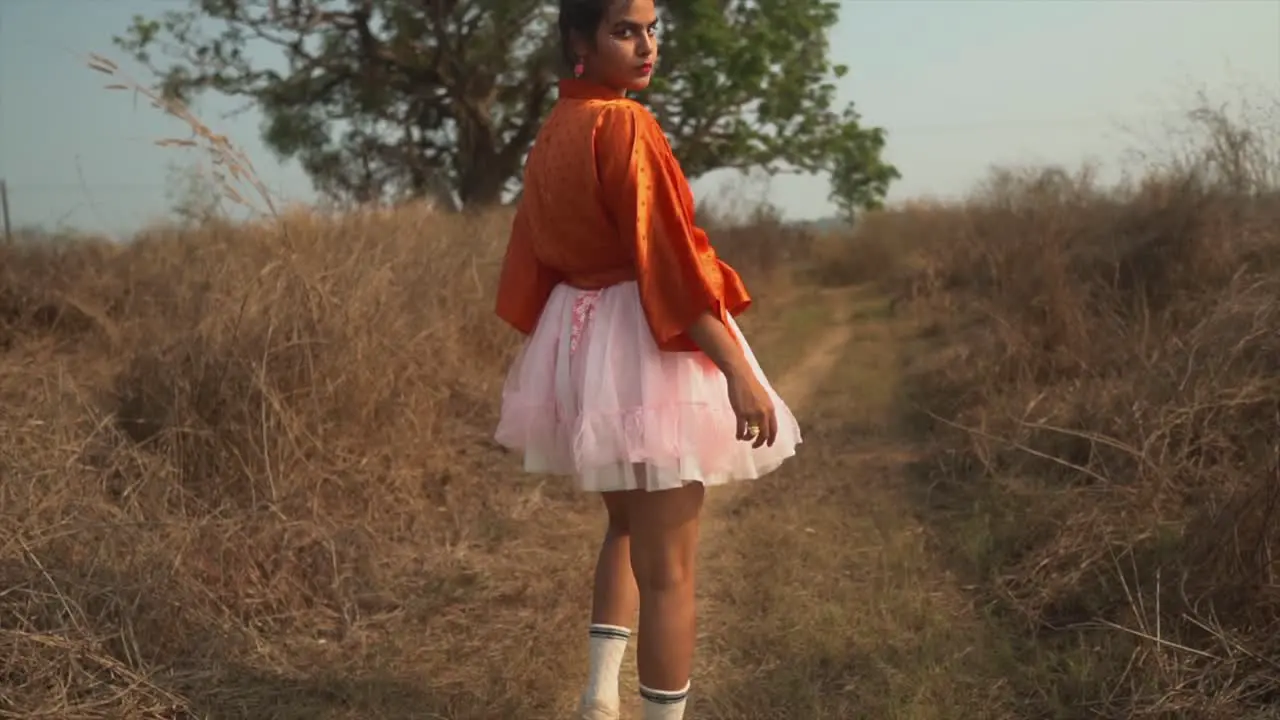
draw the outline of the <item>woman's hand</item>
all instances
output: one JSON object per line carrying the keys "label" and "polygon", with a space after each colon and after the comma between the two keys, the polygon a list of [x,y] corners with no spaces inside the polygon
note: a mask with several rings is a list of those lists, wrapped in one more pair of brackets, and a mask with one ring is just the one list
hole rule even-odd
{"label": "woman's hand", "polygon": [[728,395],[731,406],[737,418],[737,439],[745,441],[753,441],[753,447],[772,446],[776,439],[778,428],[775,410],[773,402],[763,385],[753,373],[748,371],[727,375]]}

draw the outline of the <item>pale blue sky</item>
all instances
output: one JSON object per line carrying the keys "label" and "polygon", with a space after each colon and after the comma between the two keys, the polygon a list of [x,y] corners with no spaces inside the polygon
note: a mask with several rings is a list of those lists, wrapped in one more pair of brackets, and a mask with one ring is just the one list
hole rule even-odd
{"label": "pale blue sky", "polygon": [[[1184,110],[1194,90],[1204,88],[1221,100],[1238,100],[1241,87],[1280,96],[1280,0],[846,0],[840,24],[831,37],[834,59],[852,67],[841,85],[842,100],[855,100],[867,122],[889,129],[888,157],[904,172],[890,199],[959,194],[983,177],[991,164],[1054,162],[1073,166],[1090,157],[1112,169],[1126,150],[1151,141]],[[154,146],[154,139],[182,133],[182,127],[125,94],[101,90],[103,78],[84,67],[81,56],[93,50],[123,61],[109,38],[127,26],[131,16],[184,6],[183,0],[0,0],[0,176],[9,181],[14,224],[66,225],[115,233],[126,232],[166,212],[167,165],[183,156]],[[311,190],[297,168],[281,166],[259,141],[256,116],[219,120],[233,105],[210,98],[199,105],[203,118],[245,148],[266,181],[283,197],[305,199]],[[831,213],[824,178],[782,178],[774,181],[770,198],[791,218],[815,218]],[[713,196],[723,177],[710,176],[694,184],[700,195]]]}

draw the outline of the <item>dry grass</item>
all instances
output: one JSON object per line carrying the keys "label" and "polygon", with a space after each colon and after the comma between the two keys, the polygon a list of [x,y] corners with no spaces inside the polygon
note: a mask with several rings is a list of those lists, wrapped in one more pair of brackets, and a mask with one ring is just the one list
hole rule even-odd
{"label": "dry grass", "polygon": [[1063,717],[1263,717],[1280,697],[1280,582],[1272,549],[1280,539],[1280,303],[1280,199],[1273,167],[1261,161],[1276,150],[1273,126],[1244,131],[1218,113],[1195,115],[1208,141],[1153,168],[1138,183],[1104,189],[1086,172],[1073,176],[1055,170],[1001,172],[965,205],[912,208],[864,227],[883,243],[910,238],[915,249],[899,288],[931,326],[933,338],[921,346],[914,400],[931,414],[917,424],[937,445],[922,493],[922,511],[939,530],[939,547],[985,587],[1010,627],[1025,629],[1023,694],[1033,700],[1031,713]]}
{"label": "dry grass", "polygon": [[[486,445],[501,368],[512,338],[490,318],[486,298],[502,217],[450,218],[406,209],[393,218],[322,221],[299,215],[257,232],[214,226],[191,232],[143,234],[128,246],[84,245],[11,251],[0,262],[0,312],[5,351],[0,360],[0,471],[5,478],[0,529],[0,580],[7,712],[24,718],[40,711],[62,717],[162,717],[253,704],[252,694],[276,692],[304,667],[345,657],[334,673],[358,670],[332,689],[359,680],[360,668],[374,674],[388,644],[415,643],[441,656],[426,690],[469,685],[481,696],[496,691],[475,678],[494,636],[519,627],[519,613],[494,613],[465,633],[447,631],[477,599],[527,591],[528,573],[506,573],[492,551],[548,500],[534,484],[502,482],[503,467]],[[443,659],[463,652],[476,657],[478,667],[454,668]],[[519,672],[500,680],[518,685]],[[416,627],[414,638],[395,630]]]}
{"label": "dry grass", "polygon": [[[1125,189],[1055,172],[1004,173],[964,206],[922,205],[866,217],[850,237],[786,233],[766,214],[732,228],[708,219],[718,246],[765,302],[743,320],[771,374],[797,365],[820,390],[802,416],[808,441],[794,468],[733,495],[709,517],[707,640],[702,645],[695,713],[726,718],[1266,717],[1277,698],[1276,570],[1280,327],[1280,196],[1253,139],[1209,113],[1210,151],[1185,156]],[[271,220],[148,230],[123,247],[84,239],[0,250],[0,718],[554,718],[570,706],[580,672],[598,509],[560,483],[525,477],[490,441],[503,371],[517,339],[491,315],[492,282],[509,217],[504,209],[457,216],[418,206],[334,215],[276,210],[236,148],[177,106],[151,99],[193,129],[191,139],[169,143],[206,152],[229,199],[264,210]],[[808,367],[806,352],[833,321],[833,296],[854,316],[848,345],[827,374]],[[897,437],[901,385],[929,412],[904,415],[905,427],[928,438],[929,459],[913,487],[901,477],[916,454]],[[918,347],[903,346],[885,287],[929,326]],[[795,268],[820,286],[863,285],[853,293],[793,283]]]}
{"label": "dry grass", "polygon": [[897,278],[903,265],[908,259],[907,247],[899,244],[902,238],[895,233],[883,231],[881,226],[887,221],[891,221],[894,216],[878,212],[861,220],[857,232],[828,232],[814,240],[806,274],[815,285],[834,288],[862,285],[883,286]]}
{"label": "dry grass", "polygon": [[0,711],[12,717],[316,716],[322,706],[346,703],[351,717],[428,710],[450,717],[543,717],[554,710],[566,677],[576,677],[595,522],[594,506],[557,484],[515,479],[516,464],[489,443],[504,367],[516,338],[491,315],[492,282],[509,217],[497,210],[469,218],[406,207],[389,214],[351,214],[334,221],[298,213],[255,229],[213,224],[197,230],[145,232],[126,246],[87,243],[7,249],[0,259],[0,518],[0,672],[7,688]]}
{"label": "dry grass", "polygon": [[[230,717],[555,717],[577,689],[565,680],[579,675],[598,508],[560,483],[518,478],[516,463],[490,443],[503,373],[516,339],[491,313],[492,286],[510,218],[505,209],[460,216],[406,207],[328,217],[300,211],[253,224],[153,229],[121,246],[81,239],[0,249],[0,660],[0,717],[117,718]],[[779,275],[766,228],[720,242],[759,294]]]}
{"label": "dry grass", "polygon": [[[490,443],[502,378],[517,337],[492,315],[492,286],[510,217],[504,209],[457,216],[409,207],[326,217],[300,210],[241,225],[213,221],[197,228],[154,228],[121,246],[84,239],[0,249],[0,688],[0,717],[115,718],[240,717],[555,717],[575,690],[563,679],[579,677],[598,509],[561,483],[517,476],[517,463]],[[207,152],[230,199],[276,213],[246,159],[182,108],[151,96],[156,106],[192,127],[191,139],[168,143]],[[746,275],[759,281],[772,274],[747,242],[733,242]],[[103,59],[92,63],[124,88],[139,90]]]}

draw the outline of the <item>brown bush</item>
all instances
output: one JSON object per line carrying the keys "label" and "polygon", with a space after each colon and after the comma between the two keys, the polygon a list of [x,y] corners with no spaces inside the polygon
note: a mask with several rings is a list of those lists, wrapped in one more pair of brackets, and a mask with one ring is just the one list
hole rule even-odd
{"label": "brown bush", "polygon": [[806,262],[809,258],[814,238],[808,231],[789,227],[775,220],[766,220],[749,224],[727,225],[711,228],[715,243],[722,258],[741,274],[749,289],[756,287],[767,289],[788,278],[795,267]]}
{"label": "brown bush", "polygon": [[934,416],[924,427],[938,438],[933,501],[953,500],[959,517],[985,513],[979,538],[947,537],[949,547],[970,546],[965,562],[1042,638],[1066,638],[1108,627],[1118,633],[1105,641],[1113,653],[1133,653],[1129,671],[1124,658],[1075,699],[1108,716],[1246,717],[1278,700],[1280,649],[1280,567],[1270,553],[1280,536],[1280,264],[1280,197],[1270,175],[1241,176],[1238,144],[1216,142],[1236,127],[1216,116],[1206,151],[1156,167],[1137,184],[1103,189],[1087,171],[1074,176],[1055,170],[1001,171],[968,203],[902,211],[880,221],[884,233],[924,238],[920,256],[900,282],[950,343],[922,368],[916,400]]}
{"label": "brown bush", "polygon": [[812,278],[819,285],[829,287],[845,287],[864,283],[887,284],[899,275],[907,254],[907,246],[901,244],[902,239],[881,225],[893,215],[877,214],[868,217],[853,230],[826,232],[815,241],[810,260]]}
{"label": "brown bush", "polygon": [[720,197],[698,205],[696,222],[711,234],[721,257],[738,271],[748,285],[772,286],[785,277],[789,277],[795,267],[809,262],[815,240],[813,233],[803,228],[789,226],[781,219],[779,211],[762,196],[753,200],[739,195],[732,195],[733,202]]}
{"label": "brown bush", "polygon": [[[405,605],[423,570],[443,572],[447,525],[439,520],[452,480],[467,477],[469,457],[491,422],[496,379],[513,340],[489,313],[488,295],[500,217],[464,219],[408,210],[388,219],[353,216],[329,223],[298,214],[278,226],[245,231],[219,224],[188,233],[144,233],[127,246],[87,245],[11,250],[0,261],[0,294],[7,351],[0,359],[1,471],[5,478],[0,531],[0,637],[11,712],[49,711],[60,700],[67,715],[86,716],[93,691],[117,704],[102,715],[164,715],[175,695],[141,688],[146,668],[169,666],[190,672],[208,662],[184,636],[208,633],[202,652],[216,654],[254,634],[288,630],[340,634],[363,618]],[[93,659],[82,676],[62,674],[63,688],[49,684],[59,673],[39,663],[76,648]],[[484,495],[474,492],[455,511],[474,514]]]}

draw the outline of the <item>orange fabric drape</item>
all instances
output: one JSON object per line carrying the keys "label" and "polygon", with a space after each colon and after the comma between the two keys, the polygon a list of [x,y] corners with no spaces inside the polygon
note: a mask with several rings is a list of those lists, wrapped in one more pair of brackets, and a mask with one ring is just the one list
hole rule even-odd
{"label": "orange fabric drape", "polygon": [[562,282],[581,288],[602,287],[631,279],[637,282],[643,309],[658,348],[669,351],[697,350],[685,330],[705,310],[724,318],[743,312],[752,302],[738,273],[717,257],[705,233],[694,224],[694,204],[690,187],[658,123],[643,106],[580,80],[561,81],[560,97],[539,134],[526,165],[523,196],[518,207],[500,277],[496,310],[500,317],[523,333],[531,333],[554,286]]}

